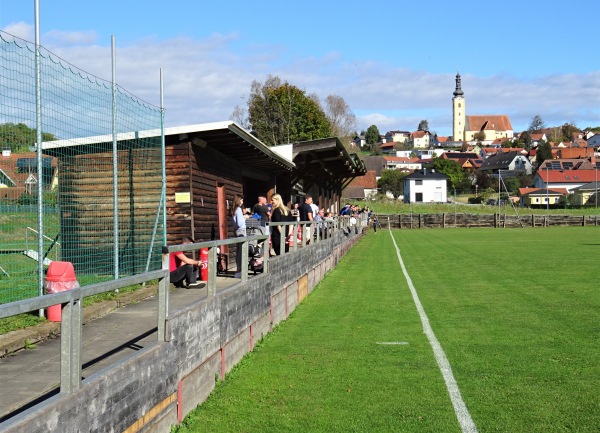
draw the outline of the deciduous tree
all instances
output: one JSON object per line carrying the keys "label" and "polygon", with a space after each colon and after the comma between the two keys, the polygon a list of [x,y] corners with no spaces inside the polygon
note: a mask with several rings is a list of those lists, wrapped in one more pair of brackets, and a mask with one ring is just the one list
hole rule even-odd
{"label": "deciduous tree", "polygon": [[423,120],[421,120],[418,126],[417,130],[420,131],[428,131],[429,129],[428,121],[425,119]]}
{"label": "deciduous tree", "polygon": [[382,193],[390,193],[396,198],[400,197],[403,193],[403,180],[407,173],[404,173],[399,170],[386,169],[382,171],[381,176],[377,183],[378,188],[380,189]]}
{"label": "deciduous tree", "polygon": [[573,121],[569,123],[566,123],[561,126],[561,131],[563,140],[567,142],[569,142],[573,140],[573,135],[574,133],[579,131],[579,130]]}
{"label": "deciduous tree", "polygon": [[545,140],[540,140],[537,147],[536,152],[536,161],[538,168],[545,160],[549,159],[552,159],[552,150],[550,144],[544,141]]}
{"label": "deciduous tree", "polygon": [[464,178],[465,174],[460,165],[455,161],[448,159],[443,159],[439,157],[434,157],[430,166],[437,171],[444,174],[449,177],[449,183],[448,188],[451,189],[456,188],[460,185]]}
{"label": "deciduous tree", "polygon": [[532,120],[529,126],[528,131],[531,133],[539,133],[541,130],[545,128],[545,124],[541,117],[539,115],[535,115],[532,119]]}
{"label": "deciduous tree", "polygon": [[[37,138],[36,128],[29,128],[26,124],[22,123],[17,124],[9,123],[0,124],[0,144],[2,149],[9,148],[13,153],[24,152],[28,152],[30,147],[35,145]],[[42,132],[42,141],[52,141],[58,139],[51,133]]]}
{"label": "deciduous tree", "polygon": [[485,132],[483,131],[479,131],[473,135],[473,137],[476,141],[480,143],[484,141],[485,139]]}
{"label": "deciduous tree", "polygon": [[376,125],[371,125],[367,130],[365,135],[365,139],[367,144],[372,145],[376,144],[379,140],[380,133]]}
{"label": "deciduous tree", "polygon": [[313,95],[307,96],[305,92],[287,82],[282,83],[281,79],[276,76],[269,76],[264,84],[258,81],[252,82],[250,98],[248,102],[248,119],[253,133],[267,145],[271,145],[324,138],[332,136],[330,124],[318,102],[313,99]]}
{"label": "deciduous tree", "polygon": [[332,135],[341,139],[344,138],[353,137],[353,132],[356,125],[356,117],[349,106],[341,96],[333,95],[329,95],[325,100],[324,112],[331,126]]}

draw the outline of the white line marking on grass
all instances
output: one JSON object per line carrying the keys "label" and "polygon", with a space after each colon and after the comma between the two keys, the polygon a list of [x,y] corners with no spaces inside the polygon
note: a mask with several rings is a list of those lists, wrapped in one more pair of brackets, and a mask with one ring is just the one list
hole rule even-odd
{"label": "white line marking on grass", "polygon": [[375,344],[382,345],[408,345],[408,342],[378,342]]}
{"label": "white line marking on grass", "polygon": [[397,256],[417,309],[422,323],[423,329],[433,350],[435,358],[438,364],[447,387],[450,398],[463,433],[477,433],[478,431],[464,402],[461,395],[460,390],[454,377],[452,371],[450,364],[444,352],[431,327],[427,316],[421,303],[416,290],[407,271],[401,256],[400,251],[393,236],[391,229],[389,232],[396,249]]}

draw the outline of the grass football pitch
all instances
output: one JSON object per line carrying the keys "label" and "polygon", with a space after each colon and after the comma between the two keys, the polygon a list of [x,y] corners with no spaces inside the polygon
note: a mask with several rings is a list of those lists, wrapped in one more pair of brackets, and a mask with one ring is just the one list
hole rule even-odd
{"label": "grass football pitch", "polygon": [[448,229],[372,231],[358,243],[297,309],[256,347],[220,384],[208,400],[185,419],[179,432],[462,432],[451,400],[396,254],[394,239],[429,323],[446,356],[464,402],[478,432],[599,432],[600,426],[600,292],[597,281],[597,259],[600,248],[600,233],[596,227],[556,227],[529,229]]}

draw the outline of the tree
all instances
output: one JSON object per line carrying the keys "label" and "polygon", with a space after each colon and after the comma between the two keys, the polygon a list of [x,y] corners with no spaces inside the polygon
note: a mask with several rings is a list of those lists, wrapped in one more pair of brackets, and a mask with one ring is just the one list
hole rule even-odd
{"label": "tree", "polygon": [[477,170],[475,173],[475,177],[476,179],[475,183],[480,191],[483,191],[487,189],[491,188],[496,185],[496,180],[489,176],[486,172]]}
{"label": "tree", "polygon": [[541,117],[539,115],[535,115],[532,119],[532,120],[528,129],[528,132],[533,133],[539,133],[541,130],[545,128],[545,124]]}
{"label": "tree", "polygon": [[540,167],[543,162],[548,159],[552,159],[552,150],[550,144],[544,141],[545,140],[540,140],[537,147],[536,152],[536,162],[538,167]]}
{"label": "tree", "polygon": [[236,105],[233,111],[231,116],[231,120],[235,121],[237,123],[241,126],[246,129],[250,129],[251,128],[248,121],[247,114],[246,110],[238,105]]}
{"label": "tree", "polygon": [[[30,128],[24,123],[15,124],[11,123],[0,124],[0,146],[2,149],[9,148],[13,153],[28,152],[30,147],[34,146],[37,140],[36,128]],[[53,134],[42,132],[42,141],[52,141],[57,139]]]}
{"label": "tree", "polygon": [[556,127],[552,128],[548,137],[549,141],[554,142],[558,142],[562,140],[562,135],[561,128],[559,127]]}
{"label": "tree", "polygon": [[520,135],[520,141],[525,149],[529,150],[531,146],[532,140],[530,133],[531,132],[525,131]]}
{"label": "tree", "polygon": [[478,142],[483,142],[485,139],[485,132],[483,131],[479,131],[473,135],[473,138]]}
{"label": "tree", "polygon": [[573,140],[573,134],[578,131],[578,129],[574,122],[570,122],[572,123],[566,123],[561,126],[561,130],[562,136],[563,141],[569,142]]}
{"label": "tree", "polygon": [[379,140],[380,134],[378,129],[376,125],[371,125],[367,130],[365,135],[365,139],[367,144],[372,145],[376,144]]}
{"label": "tree", "polygon": [[403,179],[407,174],[400,171],[401,170],[388,169],[384,169],[381,174],[381,178],[378,180],[377,185],[381,192],[385,193],[389,192],[396,198],[400,197],[403,193]]}
{"label": "tree", "polygon": [[349,106],[341,96],[333,95],[328,95],[325,101],[324,111],[326,116],[330,123],[332,135],[339,138],[352,137],[353,132],[356,125],[356,117]]}
{"label": "tree", "polygon": [[449,177],[449,183],[448,188],[451,189],[455,188],[459,186],[463,180],[465,174],[460,165],[455,161],[438,157],[434,157],[431,164],[431,168],[432,168],[439,172],[444,174]]}
{"label": "tree", "polygon": [[279,77],[269,75],[264,84],[255,80],[251,86],[251,94],[248,103],[248,119],[253,133],[267,145],[271,145],[331,137],[331,131],[330,124],[321,107],[314,99],[313,95],[307,96],[305,92],[287,82],[283,83]]}
{"label": "tree", "polygon": [[420,131],[428,131],[429,129],[428,121],[425,119],[420,121],[417,130]]}

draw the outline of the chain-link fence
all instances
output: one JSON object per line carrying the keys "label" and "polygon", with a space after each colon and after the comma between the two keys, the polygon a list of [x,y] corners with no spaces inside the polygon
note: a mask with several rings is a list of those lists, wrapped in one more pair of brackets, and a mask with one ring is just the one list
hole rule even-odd
{"label": "chain-link fence", "polygon": [[[163,158],[161,133],[163,118],[161,109],[138,99],[117,86],[86,73],[34,44],[0,31],[0,142],[2,149],[0,160],[0,304],[38,295],[40,290],[39,261],[46,267],[54,260],[73,262],[79,282],[83,285],[160,268],[160,249],[164,242]],[[40,165],[37,153],[37,126],[41,122],[42,156]]]}

